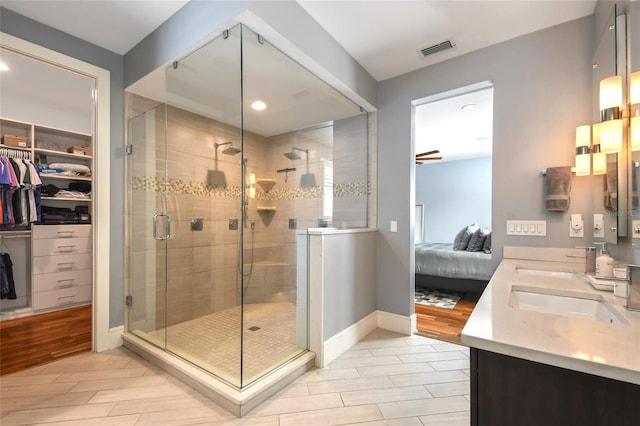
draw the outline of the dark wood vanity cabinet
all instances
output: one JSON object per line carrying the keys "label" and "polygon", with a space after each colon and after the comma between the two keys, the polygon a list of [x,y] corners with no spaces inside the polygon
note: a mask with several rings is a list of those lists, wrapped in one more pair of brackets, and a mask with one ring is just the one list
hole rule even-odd
{"label": "dark wood vanity cabinet", "polygon": [[633,384],[504,355],[471,347],[471,425],[476,426],[611,426],[640,425],[640,385]]}

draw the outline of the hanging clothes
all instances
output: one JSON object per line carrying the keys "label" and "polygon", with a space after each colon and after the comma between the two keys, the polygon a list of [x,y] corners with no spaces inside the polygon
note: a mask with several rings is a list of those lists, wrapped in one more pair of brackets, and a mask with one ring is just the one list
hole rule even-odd
{"label": "hanging clothes", "polygon": [[0,161],[0,226],[7,228],[21,226],[27,227],[32,223],[40,223],[41,219],[40,194],[42,183],[37,168],[31,160],[1,156]]}
{"label": "hanging clothes", "polygon": [[12,266],[13,266],[10,255],[7,253],[0,253],[0,299],[17,299],[17,293],[16,295],[15,285]]}

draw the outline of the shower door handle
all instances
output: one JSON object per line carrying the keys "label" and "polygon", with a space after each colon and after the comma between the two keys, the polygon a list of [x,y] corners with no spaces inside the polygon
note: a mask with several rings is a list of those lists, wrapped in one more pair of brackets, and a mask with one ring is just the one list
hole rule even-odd
{"label": "shower door handle", "polygon": [[[170,239],[170,230],[171,220],[169,215],[165,213],[156,213],[153,217],[153,239],[161,241]],[[166,232],[163,236],[158,236],[157,232],[157,228],[158,218],[164,218],[166,224],[164,228]]]}

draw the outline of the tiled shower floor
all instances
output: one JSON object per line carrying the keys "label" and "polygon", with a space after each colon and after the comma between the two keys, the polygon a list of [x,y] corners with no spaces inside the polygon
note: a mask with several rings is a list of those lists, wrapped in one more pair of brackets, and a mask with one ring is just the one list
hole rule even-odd
{"label": "tiled shower floor", "polygon": [[[229,382],[237,385],[240,377],[241,359],[240,354],[242,349],[243,386],[300,352],[296,339],[296,305],[288,302],[245,304],[243,329],[244,341],[241,342],[240,333],[241,311],[239,306],[170,326],[167,330],[167,349],[181,357]],[[165,327],[148,333],[133,331],[139,336],[159,346],[164,348]]]}

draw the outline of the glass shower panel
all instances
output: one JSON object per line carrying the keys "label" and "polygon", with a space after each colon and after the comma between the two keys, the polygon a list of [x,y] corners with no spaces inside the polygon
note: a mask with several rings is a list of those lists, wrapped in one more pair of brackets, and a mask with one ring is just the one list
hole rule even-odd
{"label": "glass shower panel", "polygon": [[[308,349],[307,280],[305,274],[297,274],[297,233],[322,223],[328,224],[334,215],[334,122],[364,116],[358,106],[294,61],[247,27],[243,27],[242,47],[243,51],[243,137],[246,162],[247,202],[243,244],[243,354],[242,385],[246,386]],[[355,160],[367,166],[366,144],[365,153]],[[256,102],[263,102],[263,108],[256,108]]]}
{"label": "glass shower panel", "polygon": [[[159,224],[157,213],[166,212],[166,204],[164,154],[166,149],[164,105],[134,96],[128,96],[131,114],[127,124],[128,143],[133,147],[132,154],[127,157],[128,186],[127,191],[127,228],[129,247],[128,256],[130,308],[127,312],[130,332],[160,347],[165,348],[166,252],[167,240],[154,238],[154,229],[153,218],[156,218],[155,236],[162,237],[166,231],[162,216]],[[157,157],[161,152],[162,158]]]}
{"label": "glass shower panel", "polygon": [[167,172],[167,210],[171,218],[171,236],[167,241],[166,344],[168,350],[237,387],[241,387],[241,335],[242,313],[241,306],[240,245],[243,223],[242,219],[243,171],[241,127],[241,28],[237,26],[176,63],[166,71],[167,143],[164,159]]}

